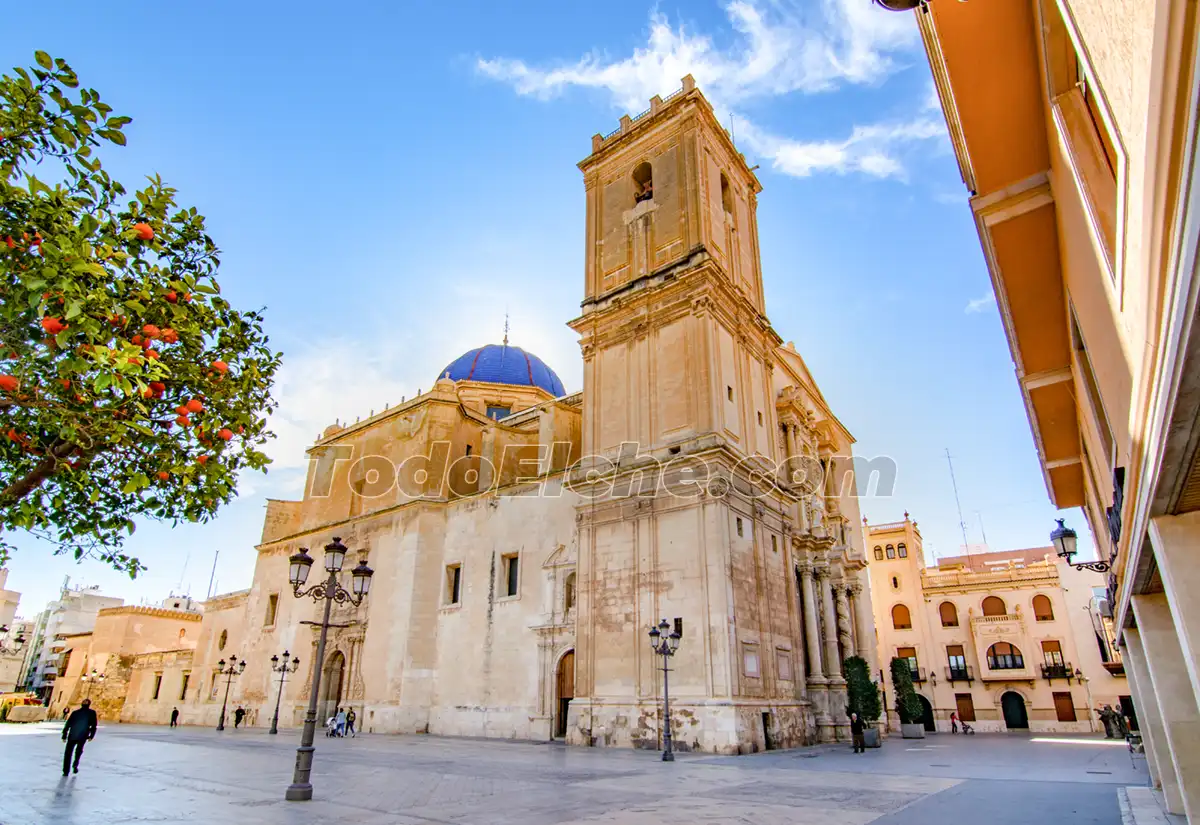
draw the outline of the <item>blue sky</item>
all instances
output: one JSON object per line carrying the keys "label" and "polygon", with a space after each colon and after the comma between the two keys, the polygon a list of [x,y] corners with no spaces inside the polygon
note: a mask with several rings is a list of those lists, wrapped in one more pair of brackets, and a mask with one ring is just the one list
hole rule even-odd
{"label": "blue sky", "polygon": [[[132,116],[128,149],[104,156],[108,169],[130,184],[158,172],[205,215],[223,254],[221,283],[236,306],[266,306],[271,341],[285,353],[271,473],[243,479],[241,497],[212,523],[177,528],[143,523],[129,545],[151,568],[134,583],[90,561],[78,565],[26,540],[10,565],[9,587],[23,592],[22,614],[39,611],[66,575],[132,601],[163,598],[173,589],[204,597],[217,550],[217,590],[248,587],[266,497],[296,497],[302,486],[305,447],[334,419],[350,420],[428,388],[443,366],[471,347],[500,340],[506,308],[512,315],[512,341],[542,356],[574,391],[582,385],[579,346],[564,322],[578,313],[583,281],[583,183],[575,164],[590,152],[590,139],[693,74],[761,176],[760,239],[769,316],[784,340],[793,340],[865,457],[892,456],[899,468],[895,494],[862,501],[871,521],[898,520],[906,509],[919,521],[929,553],[953,554],[962,543],[944,449],[953,454],[969,539],[1001,549],[1046,544],[1053,518],[966,199],[912,17],[885,13],[863,0],[769,0],[723,4],[698,0],[689,3],[169,4],[67,15],[50,27],[14,29],[0,44],[0,66],[30,65],[34,48],[64,59],[121,114]],[[1082,514],[1066,513],[1086,544]]]}

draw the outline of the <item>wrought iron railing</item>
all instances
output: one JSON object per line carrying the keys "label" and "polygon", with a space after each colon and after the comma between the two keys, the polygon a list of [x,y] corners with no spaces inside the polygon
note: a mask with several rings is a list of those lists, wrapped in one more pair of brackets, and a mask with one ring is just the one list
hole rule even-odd
{"label": "wrought iron railing", "polygon": [[957,681],[970,682],[974,681],[973,669],[969,666],[948,666],[945,670],[947,680],[952,683]]}

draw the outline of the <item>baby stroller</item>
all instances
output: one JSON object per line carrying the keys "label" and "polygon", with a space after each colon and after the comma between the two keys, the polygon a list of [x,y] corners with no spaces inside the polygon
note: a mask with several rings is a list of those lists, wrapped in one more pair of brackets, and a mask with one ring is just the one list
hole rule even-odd
{"label": "baby stroller", "polygon": [[961,722],[962,733],[965,735],[974,735],[975,733],[974,728],[964,721],[965,722]]}
{"label": "baby stroller", "polygon": [[326,737],[338,737],[336,718],[335,716],[331,716],[326,720],[325,727],[326,731],[325,733]]}

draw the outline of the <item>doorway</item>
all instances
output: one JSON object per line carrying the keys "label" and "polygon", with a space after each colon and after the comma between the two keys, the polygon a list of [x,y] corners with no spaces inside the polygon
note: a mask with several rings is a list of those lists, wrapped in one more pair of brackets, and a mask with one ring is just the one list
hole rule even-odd
{"label": "doorway", "polygon": [[1003,694],[1001,701],[1003,714],[1007,730],[1024,730],[1029,728],[1025,701],[1021,695],[1013,691],[1009,691]]}
{"label": "doorway", "polygon": [[1134,707],[1132,697],[1128,695],[1120,695],[1119,702],[1121,708],[1121,712],[1126,718],[1129,730],[1135,732],[1139,731],[1136,713]]}
{"label": "doorway", "polygon": [[319,725],[324,725],[325,721],[335,714],[342,700],[345,664],[345,657],[341,651],[337,651],[329,659],[326,664],[322,675],[321,698],[321,712],[317,721]]}
{"label": "doorway", "polygon": [[936,727],[932,705],[926,697],[918,693],[917,695],[922,707],[922,713],[921,722],[926,732],[936,732]]}
{"label": "doorway", "polygon": [[566,736],[569,704],[573,697],[575,676],[574,651],[570,650],[563,655],[559,662],[556,678],[556,714],[554,728],[554,736],[559,739]]}
{"label": "doorway", "polygon": [[968,693],[959,693],[955,694],[956,704],[956,708],[960,721],[965,722],[976,722],[975,711],[972,694]]}

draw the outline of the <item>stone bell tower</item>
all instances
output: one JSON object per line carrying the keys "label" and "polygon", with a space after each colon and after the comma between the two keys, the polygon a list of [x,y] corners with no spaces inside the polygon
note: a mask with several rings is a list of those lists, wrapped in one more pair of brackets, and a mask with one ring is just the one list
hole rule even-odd
{"label": "stone bell tower", "polygon": [[623,116],[618,131],[593,137],[591,155],[581,162],[587,197],[585,292],[581,316],[569,323],[580,335],[584,360],[583,461],[573,478],[579,527],[576,681],[567,737],[575,742],[656,747],[661,735],[662,665],[650,653],[647,630],[662,618],[683,619],[683,641],[671,664],[672,730],[680,747],[730,753],[801,744],[813,738],[812,714],[803,690],[802,636],[786,546],[797,499],[771,483],[771,458],[783,455],[772,380],[773,359],[780,340],[766,320],[757,239],[756,198],[761,186],[689,75],[679,90],[636,117]]}

